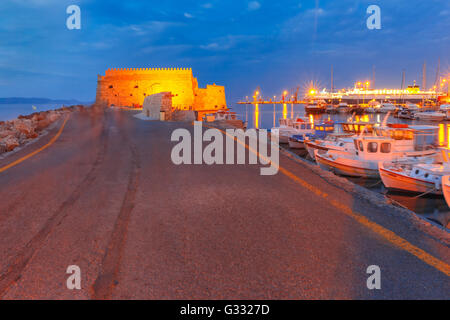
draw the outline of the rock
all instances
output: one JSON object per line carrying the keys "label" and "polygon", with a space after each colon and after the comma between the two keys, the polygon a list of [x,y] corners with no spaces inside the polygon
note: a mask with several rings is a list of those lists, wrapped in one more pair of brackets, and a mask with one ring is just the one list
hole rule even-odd
{"label": "rock", "polygon": [[53,122],[59,119],[60,118],[60,114],[54,111],[53,111],[51,112],[50,112],[47,118],[50,122]]}
{"label": "rock", "polygon": [[15,149],[15,148],[19,146],[19,142],[16,137],[12,136],[7,136],[7,137],[3,139],[0,143],[4,145],[6,149],[6,151],[11,151]]}
{"label": "rock", "polygon": [[36,125],[36,130],[39,131],[43,130],[44,129],[50,125],[50,121],[47,119],[42,119],[44,120],[39,120]]}
{"label": "rock", "polygon": [[0,143],[0,154],[7,152],[7,148],[5,144],[1,142]]}
{"label": "rock", "polygon": [[27,119],[21,119],[19,120],[15,120],[14,123],[14,128],[17,132],[18,131],[28,137],[34,135],[35,131],[34,132],[34,127],[32,121]]}
{"label": "rock", "polygon": [[5,128],[5,129],[0,130],[0,139],[2,139],[8,136],[16,134],[15,133],[15,132],[9,129]]}

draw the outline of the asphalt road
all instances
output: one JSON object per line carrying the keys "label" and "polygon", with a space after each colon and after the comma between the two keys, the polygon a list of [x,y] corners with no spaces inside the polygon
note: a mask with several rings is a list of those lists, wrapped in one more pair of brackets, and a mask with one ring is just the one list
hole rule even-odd
{"label": "asphalt road", "polygon": [[[190,123],[148,122],[133,118],[131,112],[109,110],[97,113],[85,112],[72,114],[58,140],[48,148],[0,174],[0,298],[5,299],[330,299],[450,299],[450,280],[445,271],[450,263],[450,248],[386,209],[376,207],[323,179],[306,167],[282,155],[280,165],[294,176],[280,172],[274,176],[260,176],[260,165],[173,165],[170,156],[174,143],[169,141],[173,129],[183,127],[193,131]],[[0,161],[1,168],[46,144],[56,133],[56,127],[45,137]],[[69,290],[66,285],[68,265],[78,265],[81,270],[81,290]],[[365,284],[369,275],[365,271],[372,264],[381,268],[381,290],[369,290]],[[311,191],[304,181],[328,194],[324,196]],[[411,254],[411,247],[422,249],[425,254]],[[350,208],[363,218],[355,218],[344,208]],[[390,230],[392,234],[378,230],[377,226]]]}

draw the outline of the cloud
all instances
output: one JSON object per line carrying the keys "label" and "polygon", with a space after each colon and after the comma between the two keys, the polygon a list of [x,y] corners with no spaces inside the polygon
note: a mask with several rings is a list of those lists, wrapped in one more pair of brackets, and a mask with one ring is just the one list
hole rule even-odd
{"label": "cloud", "polygon": [[255,11],[261,8],[261,4],[257,1],[252,1],[248,3],[248,10],[251,11]]}
{"label": "cloud", "polygon": [[200,6],[204,8],[207,9],[211,9],[213,7],[212,3],[206,3]]}
{"label": "cloud", "polygon": [[189,18],[187,19],[192,19],[193,17],[193,15],[189,13],[184,13],[184,17]]}
{"label": "cloud", "polygon": [[259,38],[258,36],[250,35],[230,35],[232,34],[214,39],[211,43],[204,45],[200,45],[200,48],[204,50],[215,51],[224,51],[229,50],[243,43],[249,43],[254,40]]}

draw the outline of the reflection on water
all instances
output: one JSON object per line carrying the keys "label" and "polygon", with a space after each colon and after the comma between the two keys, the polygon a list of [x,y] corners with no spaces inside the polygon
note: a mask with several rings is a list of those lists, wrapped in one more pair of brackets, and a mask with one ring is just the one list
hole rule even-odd
{"label": "reflection on water", "polygon": [[[258,104],[254,105],[236,105],[233,109],[240,117],[240,119],[247,121],[249,128],[253,128],[270,129],[278,125],[280,118],[287,119],[285,118],[308,117],[313,124],[314,123],[325,121],[343,122],[352,120],[352,114],[320,114],[308,115],[305,113],[304,106],[299,104],[267,104]],[[401,119],[390,116],[388,123],[401,123],[421,125],[430,125],[439,126],[439,142],[441,146],[450,148],[450,121],[441,123],[426,121],[421,121]],[[353,115],[353,121],[360,122],[367,122],[382,123],[387,114],[378,114]],[[248,112],[252,112],[251,116],[252,122],[248,122],[248,116]]]}
{"label": "reflection on water", "polygon": [[[408,194],[402,194],[386,192],[382,183],[377,183],[372,180],[366,183],[360,179],[352,179],[352,181],[363,186],[375,191],[384,193],[388,197],[398,202],[402,205],[417,213],[450,229],[450,210],[443,197],[427,196],[416,198]],[[237,105],[232,109],[243,119],[248,119],[248,108],[253,109],[253,123],[247,122],[249,128],[260,128],[269,129],[278,125],[280,118],[286,119],[288,116],[292,118],[307,116],[304,109],[304,105],[294,104],[287,105],[287,104],[264,104],[252,106],[242,105]],[[400,119],[390,116],[388,123],[401,123],[431,125],[439,126],[439,144],[450,148],[450,121],[441,123]],[[310,121],[316,123],[322,121],[331,121],[340,122],[349,121],[352,115],[348,114],[321,114],[317,115],[309,115]],[[384,114],[366,114],[364,115],[355,115],[353,121],[382,123],[386,115]],[[304,152],[299,155],[306,156],[308,152]]]}
{"label": "reflection on water", "polygon": [[254,115],[254,126],[257,130],[259,127],[259,105],[257,104],[255,104]]}

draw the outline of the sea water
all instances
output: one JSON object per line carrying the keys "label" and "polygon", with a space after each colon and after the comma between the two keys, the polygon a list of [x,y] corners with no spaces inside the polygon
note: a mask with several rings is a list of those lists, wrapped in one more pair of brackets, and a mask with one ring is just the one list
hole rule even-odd
{"label": "sea water", "polygon": [[52,103],[46,104],[32,104],[28,103],[26,104],[0,104],[0,121],[4,121],[11,120],[16,118],[20,115],[26,115],[31,114],[37,112],[57,109],[62,107],[62,104],[56,104]]}

